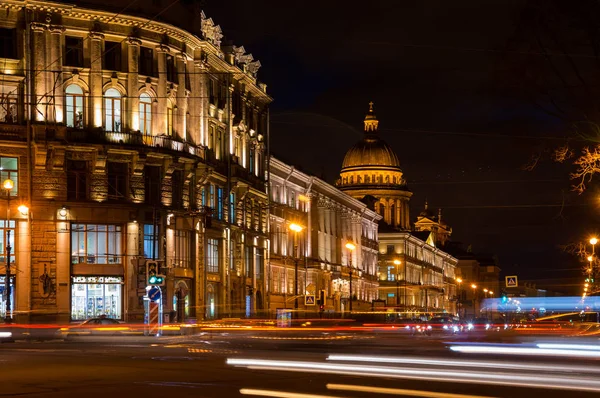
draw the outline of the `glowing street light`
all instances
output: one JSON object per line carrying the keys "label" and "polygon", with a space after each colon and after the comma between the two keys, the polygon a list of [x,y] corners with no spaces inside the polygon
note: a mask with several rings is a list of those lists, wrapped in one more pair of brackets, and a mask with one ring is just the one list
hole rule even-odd
{"label": "glowing street light", "polygon": [[11,253],[10,238],[10,234],[11,230],[9,229],[10,221],[10,197],[11,191],[14,187],[14,182],[10,179],[6,179],[3,183],[3,187],[6,191],[7,204],[6,233],[7,234],[6,241],[6,255],[5,278],[5,290],[6,294],[5,309],[5,323],[12,323],[11,310],[11,286],[10,282],[11,276],[10,263]]}
{"label": "glowing street light", "polygon": [[297,253],[298,247],[298,233],[302,231],[305,227],[295,223],[289,225],[289,229],[294,232],[293,251],[294,249],[295,263],[294,291],[294,304],[295,310],[298,310],[298,269],[299,253]]}
{"label": "glowing street light", "polygon": [[589,241],[592,246],[593,244],[593,246],[598,243],[598,239],[596,237],[592,237]]}
{"label": "glowing street light", "polygon": [[477,287],[477,285],[475,284],[471,284],[471,288],[476,289]]}
{"label": "glowing street light", "polygon": [[399,277],[398,279],[399,273],[399,266],[400,266],[402,262],[398,259],[394,259],[393,262],[393,263],[396,267],[396,305],[399,306],[399,297],[400,299],[399,290]]}
{"label": "glowing street light", "polygon": [[353,301],[352,292],[352,275],[353,277],[352,258],[353,252],[356,248],[356,245],[352,242],[348,241],[345,246],[349,251],[348,263],[349,267],[349,309],[351,313],[352,311],[352,305]]}

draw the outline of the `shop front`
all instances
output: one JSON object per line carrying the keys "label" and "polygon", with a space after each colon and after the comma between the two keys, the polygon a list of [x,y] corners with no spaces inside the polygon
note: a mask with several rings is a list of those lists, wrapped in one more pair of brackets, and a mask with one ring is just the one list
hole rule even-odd
{"label": "shop front", "polygon": [[[6,318],[6,284],[5,285],[6,278],[3,274],[0,278],[0,318]],[[10,301],[11,305],[9,310],[13,313],[15,306],[15,279],[14,275],[10,277],[10,292],[11,290]]]}
{"label": "shop front", "polygon": [[122,319],[123,301],[123,289],[124,281],[122,276],[73,276],[71,287],[71,320],[82,320],[102,316],[115,319]]}

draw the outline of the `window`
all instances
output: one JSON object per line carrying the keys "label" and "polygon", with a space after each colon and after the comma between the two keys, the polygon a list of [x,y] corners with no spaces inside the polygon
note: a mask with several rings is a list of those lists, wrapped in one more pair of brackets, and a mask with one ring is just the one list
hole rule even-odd
{"label": "window", "polygon": [[111,276],[72,276],[71,299],[71,316],[72,320],[82,320],[102,316],[108,317],[106,319],[89,321],[89,325],[113,325],[119,322],[114,320],[122,318],[123,294],[123,277]]}
{"label": "window", "polygon": [[190,231],[182,230],[175,230],[174,249],[174,257],[172,263],[175,267],[180,268],[191,268],[191,235]]}
{"label": "window", "polygon": [[15,240],[15,221],[13,220],[8,221],[0,220],[0,261],[2,264],[6,264],[6,254],[5,250],[8,242],[8,233],[10,230],[10,246],[13,248],[11,258],[11,264],[15,262],[15,258],[14,253],[16,247]]}
{"label": "window", "polygon": [[253,261],[252,254],[253,248],[251,247],[246,246],[245,249],[245,273],[246,277],[251,277],[252,273],[252,259]]}
{"label": "window", "polygon": [[210,125],[209,128],[209,135],[207,145],[209,149],[215,150],[215,142],[214,144],[215,138],[215,127],[214,125]]}
{"label": "window", "polygon": [[12,180],[14,184],[13,188],[10,192],[10,196],[18,196],[18,158],[14,157],[0,157],[0,181],[4,181],[8,179]]}
{"label": "window", "polygon": [[67,160],[67,198],[70,200],[83,200],[87,199],[88,181],[88,177],[87,162],[78,160]]}
{"label": "window", "polygon": [[108,162],[107,170],[108,172],[108,197],[111,199],[124,199],[128,197],[127,192],[128,181],[129,171],[129,167],[128,163],[120,162]]}
{"label": "window", "polygon": [[172,176],[172,208],[179,208],[183,207],[183,172],[180,170],[174,170]]}
{"label": "window", "polygon": [[84,94],[82,88],[75,84],[71,84],[65,89],[66,101],[66,125],[69,127],[73,127],[79,129],[83,129],[84,111]]}
{"label": "window", "polygon": [[229,202],[229,219],[230,223],[235,223],[236,221],[235,208],[235,193],[231,192],[233,193],[230,193]]}
{"label": "window", "polygon": [[0,122],[5,123],[18,123],[18,92],[16,87],[6,86],[8,85],[3,85],[0,89]]}
{"label": "window", "polygon": [[209,196],[209,207],[213,209],[215,209],[215,186],[212,184],[210,184],[210,186],[209,191],[210,189]]}
{"label": "window", "polygon": [[167,109],[167,124],[166,129],[167,127],[166,133],[169,137],[173,135],[173,106],[171,102],[172,101],[166,101],[168,102]]}
{"label": "window", "polygon": [[160,204],[161,200],[161,183],[162,179],[161,172],[161,168],[158,166],[145,166],[144,171],[144,178],[145,200],[146,204],[155,206]]}
{"label": "window", "polygon": [[250,146],[248,153],[249,151],[249,159],[248,166],[250,173],[254,173],[254,149],[251,147]]}
{"label": "window", "polygon": [[191,90],[191,86],[190,73],[189,75],[187,64],[185,66],[185,86],[186,90]]}
{"label": "window", "polygon": [[121,52],[121,42],[115,42],[105,41],[105,50],[103,56],[103,69],[117,71],[122,71]]}
{"label": "window", "polygon": [[239,136],[237,136],[236,135],[234,143],[235,142],[234,154],[237,159],[237,162],[240,163],[241,161],[241,140]]}
{"label": "window", "polygon": [[214,273],[219,273],[219,243],[218,239],[208,239],[207,248],[207,272]]}
{"label": "window", "polygon": [[153,49],[145,47],[141,47],[139,55],[139,74],[147,76],[154,76],[154,70]]}
{"label": "window", "polygon": [[215,104],[215,83],[213,79],[209,79],[209,100],[210,104]]}
{"label": "window", "polygon": [[118,225],[88,224],[72,224],[71,229],[71,242],[72,264],[122,264],[122,227]]}
{"label": "window", "polygon": [[139,98],[139,120],[140,132],[143,134],[150,135],[152,128],[152,103],[151,98],[147,93],[142,93]]}
{"label": "window", "polygon": [[224,219],[223,218],[223,188],[219,187],[217,189],[217,218],[220,220]]}
{"label": "window", "polygon": [[0,28],[0,58],[4,58],[17,59],[17,48],[16,44],[17,42],[17,36],[16,29],[12,29]]}
{"label": "window", "polygon": [[395,281],[396,279],[396,274],[397,272],[396,267],[392,266],[388,266],[387,269],[387,280],[390,281]]}
{"label": "window", "polygon": [[158,233],[157,235],[158,229],[155,225],[151,224],[144,224],[143,229],[143,245],[144,257],[150,259],[154,259],[158,258],[158,246],[157,241]]}
{"label": "window", "polygon": [[106,131],[119,132],[121,131],[121,111],[122,107],[121,102],[121,94],[115,88],[111,88],[106,91],[104,96],[105,100],[105,127],[104,125]]}
{"label": "window", "polygon": [[171,55],[167,55],[166,57],[167,81],[172,82],[177,82],[177,74],[174,57]]}
{"label": "window", "polygon": [[256,279],[261,280],[264,278],[264,249],[257,248],[256,250],[255,263],[255,273]]}
{"label": "window", "polygon": [[65,46],[64,63],[66,66],[83,67],[84,55],[83,42],[83,38],[77,37],[65,36]]}
{"label": "window", "polygon": [[392,245],[387,245],[387,248],[386,249],[388,254],[390,254],[394,253],[395,249],[395,247],[392,243]]}
{"label": "window", "polygon": [[223,138],[224,132],[222,129],[218,129],[216,137],[215,150],[215,155],[216,159],[222,159],[223,157]]}

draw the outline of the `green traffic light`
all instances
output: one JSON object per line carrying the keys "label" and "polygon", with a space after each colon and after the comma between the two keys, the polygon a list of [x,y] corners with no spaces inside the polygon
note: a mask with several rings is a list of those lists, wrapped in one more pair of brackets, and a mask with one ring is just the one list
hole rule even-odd
{"label": "green traffic light", "polygon": [[156,276],[151,276],[148,281],[151,284],[153,284],[157,283],[158,279]]}

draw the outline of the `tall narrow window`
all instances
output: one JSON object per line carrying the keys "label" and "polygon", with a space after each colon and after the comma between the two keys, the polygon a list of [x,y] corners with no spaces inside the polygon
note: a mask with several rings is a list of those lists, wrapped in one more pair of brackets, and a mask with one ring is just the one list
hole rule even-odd
{"label": "tall narrow window", "polygon": [[105,131],[120,132],[121,130],[121,113],[122,105],[121,94],[115,88],[111,88],[106,91],[104,96],[105,100]]}
{"label": "tall narrow window", "polygon": [[219,187],[218,189],[217,187],[217,217],[219,220],[223,220],[223,188]]}
{"label": "tall narrow window", "polygon": [[209,79],[209,101],[211,104],[215,104],[216,100],[215,97],[215,83],[213,79]]}
{"label": "tall narrow window", "polygon": [[139,117],[140,133],[147,135],[151,135],[152,117],[152,101],[150,96],[146,93],[142,93],[139,98]]}
{"label": "tall narrow window", "polygon": [[0,88],[0,122],[3,123],[10,123],[10,124],[18,122],[18,88],[5,85]]}
{"label": "tall narrow window", "polygon": [[249,153],[248,166],[250,173],[254,173],[255,166],[254,163],[254,148],[250,147],[248,153]]}
{"label": "tall narrow window", "polygon": [[167,55],[166,58],[167,77],[167,81],[172,82],[177,82],[177,76],[174,57],[171,55]]}
{"label": "tall narrow window", "polygon": [[105,50],[103,54],[103,69],[117,71],[122,71],[121,52],[121,42],[113,42],[105,41]]}
{"label": "tall narrow window", "polygon": [[219,273],[219,239],[208,239],[207,246],[207,271],[210,273]]}
{"label": "tall narrow window", "polygon": [[139,74],[147,76],[154,76],[154,70],[153,49],[145,47],[141,47],[139,55]]}
{"label": "tall narrow window", "polygon": [[87,162],[78,160],[67,160],[67,198],[70,200],[83,200],[87,199],[88,181],[88,177]]}
{"label": "tall narrow window", "polygon": [[145,166],[144,171],[144,178],[145,200],[145,204],[156,206],[160,204],[161,198],[161,183],[162,179],[161,172],[161,168],[158,166]]}
{"label": "tall narrow window", "polygon": [[222,159],[223,157],[223,140],[224,132],[222,129],[218,129],[216,136],[215,151],[215,155],[216,159]]}
{"label": "tall narrow window", "polygon": [[128,163],[118,162],[108,162],[107,170],[108,172],[108,195],[109,199],[123,199],[127,198],[127,189],[128,181],[129,167]]}
{"label": "tall narrow window", "polygon": [[19,180],[18,175],[18,158],[14,157],[0,157],[0,181],[4,181],[8,179],[12,180],[14,184],[13,189],[10,190],[10,196],[18,196],[18,185]]}
{"label": "tall narrow window", "polygon": [[83,67],[84,54],[83,43],[83,38],[79,37],[75,37],[67,36],[65,39],[65,46],[64,63],[66,66]]}
{"label": "tall narrow window", "polygon": [[234,223],[236,222],[235,205],[235,193],[231,192],[233,193],[230,193],[229,202],[229,219],[230,223]]}
{"label": "tall narrow window", "polygon": [[144,224],[143,230],[144,238],[144,243],[143,247],[144,253],[144,257],[150,259],[154,259],[158,258],[158,254],[157,249],[158,248],[157,241],[158,234],[155,233],[157,228],[154,224]]}
{"label": "tall narrow window", "polygon": [[171,102],[172,101],[168,101],[167,110],[167,124],[166,129],[167,127],[166,133],[169,137],[173,135],[173,106]]}
{"label": "tall narrow window", "polygon": [[69,127],[73,127],[79,129],[83,129],[84,109],[84,95],[83,91],[81,87],[75,84],[72,84],[67,87],[65,91],[66,95],[66,125]]}
{"label": "tall narrow window", "polygon": [[183,174],[181,170],[175,170],[172,175],[172,208],[183,208]]}
{"label": "tall narrow window", "polygon": [[215,150],[215,142],[214,144],[215,138],[215,126],[211,125],[209,127],[209,135],[207,145],[209,149]]}
{"label": "tall narrow window", "polygon": [[4,58],[17,59],[17,33],[16,29],[12,29],[0,28],[0,58]]}

